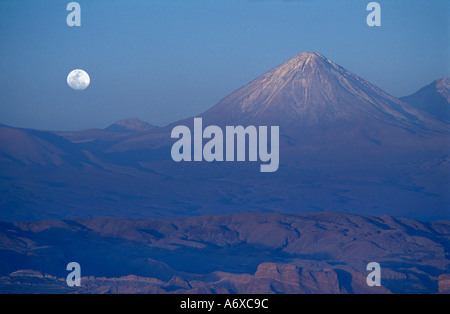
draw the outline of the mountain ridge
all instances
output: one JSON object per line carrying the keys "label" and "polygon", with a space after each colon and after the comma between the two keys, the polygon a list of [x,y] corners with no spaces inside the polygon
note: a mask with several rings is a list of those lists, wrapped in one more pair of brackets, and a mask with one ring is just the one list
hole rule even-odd
{"label": "mountain ridge", "polygon": [[450,77],[445,77],[440,79],[436,80],[412,94],[407,96],[401,97],[399,99],[422,111],[430,114],[438,120],[445,122],[450,123]]}
{"label": "mountain ridge", "polygon": [[[0,288],[2,292],[17,291],[45,292],[54,289],[62,293],[77,291],[83,293],[276,293],[447,293],[450,286],[447,282],[450,272],[449,259],[450,221],[422,222],[415,220],[389,216],[368,216],[331,212],[301,214],[257,213],[165,219],[97,218],[83,218],[34,222],[0,223],[0,256],[4,266],[0,270]],[[70,289],[65,285],[66,265],[68,260],[80,262],[82,272],[82,287]],[[382,287],[368,287],[366,283],[367,263],[377,261],[382,267]],[[47,263],[50,255],[53,263]]]}
{"label": "mountain ridge", "polygon": [[157,127],[151,124],[141,120],[135,117],[131,118],[129,118],[120,120],[105,128],[105,130],[117,132],[123,132],[144,131],[151,130],[157,128]]}

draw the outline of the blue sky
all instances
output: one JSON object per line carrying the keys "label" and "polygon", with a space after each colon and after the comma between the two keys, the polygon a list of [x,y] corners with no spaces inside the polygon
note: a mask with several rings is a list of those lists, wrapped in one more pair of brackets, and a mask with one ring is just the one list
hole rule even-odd
{"label": "blue sky", "polygon": [[[0,122],[12,126],[58,130],[75,130],[97,127],[102,128],[122,118],[136,117],[159,126],[201,113],[238,88],[299,53],[316,51],[395,96],[408,95],[434,80],[449,75],[450,7],[448,0],[398,0],[380,1],[382,27],[371,28],[366,25],[366,0],[258,0],[150,0],[144,1],[126,0],[80,0],[82,27],[68,27],[66,5],[71,1],[49,0],[27,0],[17,1],[1,0],[0,6]],[[85,91],[76,91],[69,88],[66,82],[67,73],[76,68],[86,69],[91,78],[91,85]]]}

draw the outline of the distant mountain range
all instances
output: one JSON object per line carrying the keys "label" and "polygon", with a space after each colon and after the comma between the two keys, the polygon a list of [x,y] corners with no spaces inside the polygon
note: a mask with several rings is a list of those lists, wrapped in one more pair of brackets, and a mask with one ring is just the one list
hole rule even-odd
{"label": "distant mountain range", "polygon": [[[260,173],[258,164],[246,162],[176,162],[171,159],[172,128],[180,124],[193,128],[193,117],[162,127],[157,127],[136,118],[121,120],[106,128],[64,132],[17,128],[0,124],[0,253],[0,293],[450,293],[450,171],[449,78],[440,79],[409,96],[397,99],[317,53],[302,53],[237,90],[201,115],[204,125],[280,126],[280,167],[275,173]],[[68,287],[65,282],[67,262],[81,263],[82,287]],[[372,261],[381,265],[381,288],[366,285],[367,266]]]}
{"label": "distant mountain range", "polygon": [[[15,221],[109,216],[128,217],[180,217],[210,214],[229,214],[247,212],[276,212],[293,213],[317,211],[338,211],[361,214],[380,215],[385,214],[427,220],[450,218],[449,176],[450,172],[450,130],[448,121],[440,116],[443,98],[448,103],[448,79],[443,79],[401,101],[317,53],[302,53],[244,86],[201,115],[205,125],[280,125],[280,167],[276,173],[260,174],[255,163],[176,163],[171,159],[170,150],[175,140],[169,136],[173,126],[182,124],[191,127],[194,119],[190,118],[162,127],[156,127],[135,118],[120,121],[105,129],[94,129],[71,132],[57,132],[0,126],[0,187],[2,191],[0,221]],[[429,96],[431,102],[423,102]]]}
{"label": "distant mountain range", "polygon": [[[100,218],[0,224],[0,292],[5,293],[450,293],[450,221],[426,223],[404,218],[363,216],[329,212],[316,214],[249,214],[163,219]],[[67,262],[77,261],[81,267],[81,287],[68,287],[65,282]],[[374,261],[381,265],[381,287],[370,287],[366,284],[367,264]]]}

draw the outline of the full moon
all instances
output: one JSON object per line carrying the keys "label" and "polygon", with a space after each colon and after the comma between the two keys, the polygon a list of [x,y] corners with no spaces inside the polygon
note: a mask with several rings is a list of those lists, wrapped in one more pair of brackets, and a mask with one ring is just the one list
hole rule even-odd
{"label": "full moon", "polygon": [[89,86],[90,82],[90,78],[88,74],[83,70],[79,69],[74,69],[76,70],[71,71],[67,77],[67,82],[70,87],[75,90],[83,90],[87,88]]}

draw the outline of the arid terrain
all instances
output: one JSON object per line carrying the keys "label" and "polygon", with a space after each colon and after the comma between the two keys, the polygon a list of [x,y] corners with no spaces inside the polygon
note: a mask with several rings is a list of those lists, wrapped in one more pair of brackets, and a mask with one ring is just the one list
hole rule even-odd
{"label": "arid terrain", "polygon": [[[121,120],[106,128],[64,132],[0,126],[0,292],[7,293],[391,293],[450,293],[450,130],[446,113],[450,107],[449,78],[438,79],[412,95],[398,99],[317,53],[302,53],[253,80],[199,115],[205,125],[279,126],[279,169],[272,173],[261,173],[257,162],[175,162],[171,157],[171,148],[175,141],[170,135],[174,126],[184,125],[192,130],[193,117],[158,128],[136,118]],[[66,264],[77,261],[81,266],[82,286],[73,288],[66,285]],[[366,281],[370,261],[381,265],[381,287],[369,287]]]}
{"label": "arid terrain", "polygon": [[[2,223],[0,227],[1,246],[0,253],[0,292],[5,293],[257,293],[450,293],[450,221],[422,222],[405,218],[362,216],[339,213],[300,214],[292,215],[269,213],[265,214],[246,214],[168,219],[99,218],[15,223]],[[81,265],[81,287],[66,286],[66,265],[73,260]],[[381,287],[369,287],[366,283],[367,272],[366,267],[369,262],[378,262],[381,267]]]}

